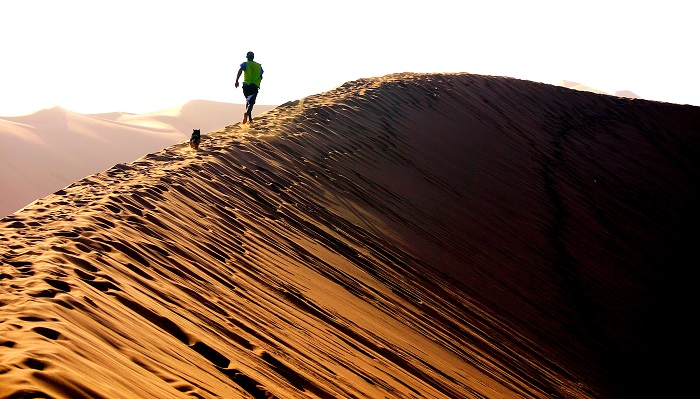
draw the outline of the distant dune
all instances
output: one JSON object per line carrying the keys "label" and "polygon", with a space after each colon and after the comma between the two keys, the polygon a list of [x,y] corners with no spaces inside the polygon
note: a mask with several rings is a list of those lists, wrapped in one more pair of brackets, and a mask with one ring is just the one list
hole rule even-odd
{"label": "distant dune", "polygon": [[613,92],[615,93],[612,94],[619,97],[631,98],[633,99],[637,98],[641,98],[641,97],[634,93],[628,90],[621,90]]}
{"label": "distant dune", "polygon": [[[565,80],[560,81],[556,84],[563,87],[574,89],[581,91],[585,91],[600,94],[611,94],[601,90],[596,89],[579,83]],[[639,96],[632,92],[628,90],[620,90],[612,93],[612,95],[620,97],[631,98],[640,98]]]}
{"label": "distant dune", "polygon": [[[18,117],[0,117],[0,212],[0,216],[5,216],[36,200],[52,193],[85,176],[103,171],[118,163],[130,162],[143,155],[189,139],[192,129],[199,129],[203,132],[217,130],[242,119],[245,105],[198,100],[193,100],[183,105],[146,114],[131,114],[119,112],[85,115],[73,112],[57,107]],[[254,116],[269,110],[275,106],[259,105],[254,110]]]}
{"label": "distant dune", "polygon": [[[596,398],[684,397],[692,390],[693,315],[697,312],[692,272],[700,262],[697,247],[700,159],[700,108],[609,96],[509,78],[461,74],[404,74],[348,82],[333,90],[282,105],[260,116],[252,128],[235,123],[205,135],[199,152],[179,143],[86,177],[0,220],[0,398],[281,398]],[[76,124],[89,118],[51,109]],[[12,125],[15,134],[32,139],[21,125]],[[153,128],[154,142],[169,133]]]}

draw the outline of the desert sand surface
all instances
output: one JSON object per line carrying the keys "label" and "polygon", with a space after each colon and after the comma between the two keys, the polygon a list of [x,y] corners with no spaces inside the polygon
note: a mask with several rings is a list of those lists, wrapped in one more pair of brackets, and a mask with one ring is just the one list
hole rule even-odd
{"label": "desert sand surface", "polygon": [[330,91],[284,104],[261,115],[252,126],[231,125],[205,135],[197,152],[182,142],[84,178],[0,220],[0,398],[603,398],[674,397],[693,391],[688,352],[697,340],[689,326],[698,310],[690,270],[699,264],[697,249],[700,108],[616,97],[508,78],[466,74],[401,74],[348,82]]}
{"label": "desert sand surface", "polygon": [[[199,129],[203,132],[217,130],[241,120],[245,105],[202,100],[193,100],[181,105],[144,114],[132,114],[120,112],[97,114],[81,114],[58,107],[43,110],[27,115],[12,117],[0,117],[0,218],[13,213],[37,199],[42,198],[86,176],[103,171],[119,163],[131,162],[144,155],[189,139],[193,129]],[[253,112],[254,117],[275,107],[270,105],[257,105]]]}

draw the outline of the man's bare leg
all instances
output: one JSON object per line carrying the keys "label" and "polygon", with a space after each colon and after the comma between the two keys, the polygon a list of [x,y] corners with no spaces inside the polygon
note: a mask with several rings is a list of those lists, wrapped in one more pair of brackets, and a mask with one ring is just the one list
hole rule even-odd
{"label": "man's bare leg", "polygon": [[246,113],[244,113],[243,121],[242,124],[246,124],[248,120],[248,114]]}

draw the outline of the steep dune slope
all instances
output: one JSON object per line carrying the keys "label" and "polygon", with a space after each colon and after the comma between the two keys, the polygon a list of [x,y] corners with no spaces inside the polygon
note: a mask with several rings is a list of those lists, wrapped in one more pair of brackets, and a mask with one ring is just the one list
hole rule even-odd
{"label": "steep dune slope", "polygon": [[306,398],[619,398],[660,389],[669,394],[682,387],[678,350],[688,345],[683,316],[693,309],[688,283],[691,266],[699,263],[692,245],[697,218],[699,169],[698,108],[611,97],[518,80],[463,74],[401,74],[350,82],[334,90],[277,107],[258,118],[252,128],[236,125],[206,135],[198,153],[180,144],[86,178],[0,221],[0,397],[101,398],[251,397]]}

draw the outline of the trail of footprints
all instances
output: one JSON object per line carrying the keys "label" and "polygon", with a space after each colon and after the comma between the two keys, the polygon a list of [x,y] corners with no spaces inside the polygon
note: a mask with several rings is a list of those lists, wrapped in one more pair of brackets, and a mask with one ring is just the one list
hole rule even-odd
{"label": "trail of footprints", "polygon": [[[260,383],[232,365],[230,359],[204,342],[197,340],[192,341],[191,337],[176,324],[166,317],[162,316],[124,295],[119,288],[117,283],[99,273],[97,269],[82,259],[71,257],[76,266],[73,271],[79,280],[98,290],[114,297],[123,305],[140,315],[190,348],[204,358],[229,379],[251,395],[254,399],[269,399],[277,398]],[[14,330],[31,332],[52,341],[64,339],[60,331],[60,320],[56,318],[47,318],[39,316],[21,315],[9,326]],[[303,391],[309,389],[315,392],[321,399],[334,397],[317,388],[310,382],[287,366],[268,352],[262,351],[257,355],[282,377],[299,390]],[[60,293],[70,294],[71,285],[57,278],[45,278],[41,284],[44,288],[34,290],[30,295],[36,298],[53,299]],[[24,356],[24,360],[13,366],[41,371],[47,368],[47,362],[38,357]],[[257,351],[256,346],[242,336],[230,332],[226,335],[238,345],[250,351]],[[82,308],[86,305],[71,296],[69,300],[57,300],[55,303],[72,310],[77,306]],[[10,351],[17,346],[15,341],[0,338],[0,347]],[[27,275],[32,266],[30,262],[14,262],[14,266]],[[40,398],[49,398],[48,394],[32,390],[24,392],[29,397]],[[0,374],[9,372],[13,365],[1,365]],[[86,295],[82,300],[95,307]],[[182,384],[182,381],[168,381],[174,384]],[[190,395],[199,396],[194,390]],[[4,279],[11,278],[6,273]],[[247,329],[251,334],[256,332]],[[1,325],[4,320],[0,320]]]}
{"label": "trail of footprints", "polygon": [[[99,179],[88,178],[56,193],[64,198],[43,204],[42,200],[33,205],[35,220],[15,215],[4,219],[2,228],[13,230],[12,235],[1,237],[11,243],[13,238],[24,236],[21,241],[28,243],[27,231],[35,232],[32,228],[46,225],[46,229],[33,238],[36,242],[46,242],[50,249],[60,255],[60,265],[70,265],[77,281],[103,294],[114,297],[117,301],[176,339],[209,362],[230,380],[255,398],[276,398],[261,383],[235,366],[231,359],[201,340],[195,339],[176,323],[130,298],[122,289],[119,282],[85,259],[85,254],[94,255],[96,261],[114,252],[132,259],[135,263],[122,263],[139,278],[154,280],[146,255],[125,241],[107,239],[94,233],[101,230],[112,230],[123,219],[135,230],[143,229],[151,237],[158,237],[158,229],[169,231],[177,230],[182,219],[167,217],[162,221],[154,213],[170,211],[158,208],[159,202],[166,201],[165,192],[210,204],[207,213],[223,212],[217,202],[222,193],[233,194],[249,206],[239,211],[253,218],[276,220],[281,218],[298,231],[318,239],[334,251],[361,265],[368,271],[374,270],[344,241],[289,212],[280,211],[280,204],[298,205],[299,199],[285,192],[288,187],[298,184],[294,175],[280,176],[260,165],[280,161],[271,147],[259,140],[248,147],[233,142],[242,151],[257,152],[246,162],[225,154],[216,154],[224,162],[185,166],[180,172],[196,174],[200,179],[195,187],[184,187],[169,176],[147,177],[151,163],[163,161],[174,164],[185,158],[171,150],[166,150],[129,165],[120,164],[102,174]],[[227,338],[265,363],[277,374],[298,390],[309,391],[323,399],[336,398],[301,375],[268,351],[263,350],[242,336],[229,331]],[[55,271],[33,286],[29,294],[34,298],[48,300],[69,309],[95,307],[95,303],[86,295],[79,299],[73,295],[73,287],[63,279],[66,275]],[[297,307],[326,321],[345,334],[344,342],[372,357],[376,356],[366,351],[378,353],[379,348],[370,340],[332,320],[332,316],[291,288],[282,294]],[[16,278],[31,278],[37,274],[33,262],[21,260],[37,254],[19,254],[27,248],[9,246],[10,250],[6,264],[11,267],[0,275],[0,289]],[[25,330],[23,323],[38,323],[26,329],[50,341],[59,341],[64,338],[60,331],[60,320],[31,316],[20,316],[15,328]],[[335,276],[324,266],[319,272],[352,290],[359,296],[372,298],[380,294],[345,281],[350,276]],[[75,211],[80,208],[99,211],[80,218],[73,230],[57,230],[50,234],[51,222],[56,220],[62,223],[76,219]],[[235,234],[231,242],[236,243],[235,233],[241,234],[254,227],[236,219],[219,217],[225,229]],[[39,358],[27,357],[20,367],[43,371],[48,364]],[[223,263],[230,256],[205,243],[201,249]],[[181,391],[188,390],[191,396],[202,396],[181,381],[167,381]],[[137,174],[141,180],[150,178],[149,184],[123,184]],[[139,246],[148,247],[147,251],[157,252],[165,249],[140,241]],[[239,244],[226,247],[226,251],[243,253],[245,249]],[[3,340],[0,345],[11,350],[17,344],[12,340]],[[264,341],[258,332],[239,324],[247,333]],[[298,159],[296,165],[300,174],[307,167]],[[167,248],[172,254],[186,256],[176,248]],[[354,152],[359,144],[353,142],[347,151]],[[61,245],[61,240],[71,240],[72,246]],[[382,271],[371,273],[382,281]],[[365,381],[376,384],[370,377],[364,376]],[[341,152],[331,152],[329,156],[340,156]],[[0,374],[4,372],[7,366],[0,366]],[[103,201],[91,201],[91,195]],[[400,261],[392,257],[388,263]],[[138,365],[148,370],[146,363]],[[325,219],[333,216],[323,213]],[[389,352],[380,354],[388,358]]]}

